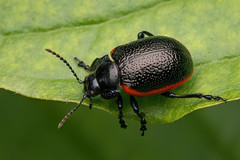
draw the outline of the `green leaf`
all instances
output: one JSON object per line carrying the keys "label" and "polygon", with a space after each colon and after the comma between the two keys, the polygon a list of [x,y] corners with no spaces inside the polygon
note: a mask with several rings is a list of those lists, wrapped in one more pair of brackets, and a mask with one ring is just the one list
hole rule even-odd
{"label": "green leaf", "polygon": [[[2,0],[0,4],[0,87],[30,97],[49,100],[56,100],[68,102],[79,102],[82,96],[82,88],[65,65],[57,59],[43,50],[49,48],[61,54],[72,66],[82,80],[89,73],[78,67],[73,59],[75,55],[89,65],[96,58],[107,54],[116,46],[136,40],[138,31],[146,30],[156,35],[161,35],[173,37],[183,43],[191,52],[195,66],[195,71],[191,79],[185,84],[173,90],[176,94],[198,93],[210,94],[225,97],[230,101],[240,98],[240,38],[239,34],[240,28],[240,8],[238,0],[225,1],[221,0],[208,0],[196,1],[192,0],[160,1],[155,0],[145,1],[141,0],[107,1],[92,2],[87,0],[83,1],[33,1],[27,0],[23,2]],[[141,112],[145,112],[148,123],[165,123],[174,121],[194,110],[222,103],[218,101],[209,101],[201,99],[172,99],[156,95],[157,96],[137,98]],[[99,96],[93,99],[93,107],[99,108],[115,115],[119,113],[114,99],[106,101]],[[124,117],[137,119],[129,104],[128,95],[122,91],[124,98]],[[86,106],[89,101],[85,99],[84,103]]]}

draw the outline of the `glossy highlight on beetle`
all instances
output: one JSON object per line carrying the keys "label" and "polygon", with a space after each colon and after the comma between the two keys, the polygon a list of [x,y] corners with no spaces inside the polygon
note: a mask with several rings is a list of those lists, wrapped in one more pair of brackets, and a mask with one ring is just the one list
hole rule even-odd
{"label": "glossy highlight on beetle", "polygon": [[85,64],[84,62],[75,57],[79,67],[82,67],[91,73],[85,77],[84,81],[80,80],[70,64],[62,57],[60,55],[49,49],[45,49],[57,57],[66,64],[77,80],[80,84],[84,84],[84,88],[83,90],[84,94],[79,104],[67,114],[59,124],[58,128],[60,128],[66,120],[81,104],[85,98],[89,98],[90,100],[89,108],[92,109],[92,97],[100,95],[105,99],[109,99],[116,98],[116,102],[119,112],[119,121],[121,128],[126,128],[127,126],[123,118],[123,102],[120,90],[121,85],[124,91],[129,95],[131,107],[136,114],[140,119],[141,128],[140,129],[142,137],[147,129],[146,124],[145,114],[140,111],[138,104],[134,96],[144,97],[159,94],[166,97],[173,98],[204,98],[208,100],[221,100],[226,101],[226,99],[218,96],[206,95],[200,93],[194,94],[188,94],[178,95],[169,91],[182,85],[190,79],[193,73],[193,62],[190,54],[186,47],[178,41],[172,38],[163,36],[155,36],[149,32],[143,31],[137,34],[138,40],[114,48],[110,53],[111,59],[107,54],[101,58],[96,58],[90,66]]}

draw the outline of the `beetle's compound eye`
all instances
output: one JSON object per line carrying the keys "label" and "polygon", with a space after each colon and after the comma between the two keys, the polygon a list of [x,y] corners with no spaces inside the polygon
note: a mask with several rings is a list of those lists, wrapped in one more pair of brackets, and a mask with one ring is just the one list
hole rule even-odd
{"label": "beetle's compound eye", "polygon": [[100,94],[100,88],[96,78],[94,75],[95,74],[90,74],[92,75],[87,76],[84,81],[84,94],[85,94],[91,97],[98,96],[96,95]]}

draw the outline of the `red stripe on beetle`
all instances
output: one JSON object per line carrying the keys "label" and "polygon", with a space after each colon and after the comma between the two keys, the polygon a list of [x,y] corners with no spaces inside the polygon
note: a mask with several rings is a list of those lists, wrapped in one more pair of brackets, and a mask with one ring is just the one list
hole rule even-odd
{"label": "red stripe on beetle", "polygon": [[131,88],[129,86],[123,85],[122,86],[124,90],[127,94],[135,96],[142,97],[150,96],[162,93],[167,92],[177,87],[182,85],[188,81],[192,75],[193,74],[193,70],[192,73],[185,79],[181,81],[171,85],[166,86],[162,88],[151,90],[152,91],[142,92],[138,91]]}
{"label": "red stripe on beetle", "polygon": [[112,51],[110,53],[111,57],[113,53],[115,49],[116,48],[112,49]]}

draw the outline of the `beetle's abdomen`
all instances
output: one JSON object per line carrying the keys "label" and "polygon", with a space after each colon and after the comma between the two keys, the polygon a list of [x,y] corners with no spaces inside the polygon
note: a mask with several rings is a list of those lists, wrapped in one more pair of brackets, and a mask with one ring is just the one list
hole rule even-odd
{"label": "beetle's abdomen", "polygon": [[[140,96],[143,92],[142,96],[152,95],[168,91],[179,86],[189,79],[193,71],[193,63],[189,51],[181,43],[174,39],[168,37],[158,36],[149,37],[135,41],[131,43],[117,47],[115,49],[112,53],[112,57],[118,66],[121,76],[120,80],[123,87],[126,92],[130,94],[134,95],[133,92],[139,92],[140,94],[134,96]],[[150,94],[146,94],[147,91]]]}

